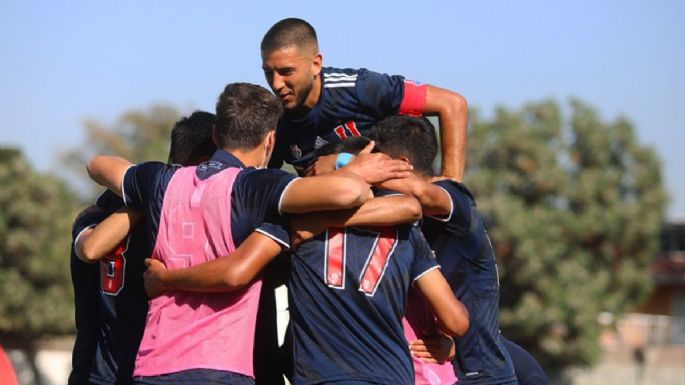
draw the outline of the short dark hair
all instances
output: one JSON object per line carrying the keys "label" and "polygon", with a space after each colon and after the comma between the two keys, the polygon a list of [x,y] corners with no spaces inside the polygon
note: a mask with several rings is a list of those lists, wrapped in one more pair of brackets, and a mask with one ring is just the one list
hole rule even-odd
{"label": "short dark hair", "polygon": [[184,117],[174,124],[171,134],[171,143],[169,155],[169,163],[178,164],[185,166],[195,165],[212,156],[217,148],[212,138],[212,129],[216,122],[216,116],[208,112],[198,110],[194,112],[188,117]]}
{"label": "short dark hair", "polygon": [[315,150],[314,155],[315,159],[319,157],[343,152],[350,153],[355,155],[365,148],[370,143],[369,139],[362,137],[349,137],[339,141],[327,143]]}
{"label": "short dark hair", "polygon": [[217,143],[219,147],[229,149],[252,149],[259,145],[270,131],[274,130],[283,111],[283,107],[277,98],[263,87],[247,83],[231,83],[226,86],[217,103],[216,110],[217,120],[215,128]]}
{"label": "short dark hair", "polygon": [[260,48],[262,52],[270,52],[291,47],[303,47],[306,45],[313,45],[318,52],[318,42],[315,29],[306,21],[298,18],[286,18],[276,23],[267,31],[262,40]]}
{"label": "short dark hair", "polygon": [[429,176],[435,175],[432,165],[437,153],[438,149],[437,137],[433,125],[424,117],[414,117],[395,115],[383,119],[375,124],[369,137],[376,142],[376,147],[382,152],[393,158],[407,157],[416,171]]}

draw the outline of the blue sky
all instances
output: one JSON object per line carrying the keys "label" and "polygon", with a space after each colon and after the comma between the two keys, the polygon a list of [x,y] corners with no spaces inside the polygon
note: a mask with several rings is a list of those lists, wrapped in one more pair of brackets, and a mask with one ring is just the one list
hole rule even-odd
{"label": "blue sky", "polygon": [[237,2],[223,1],[86,1],[52,2],[2,0],[0,7],[0,114],[3,118],[0,145],[20,146],[38,170],[58,170],[57,154],[83,141],[82,121],[86,116],[109,124],[128,108],[144,108],[156,102],[173,103],[187,112],[195,107],[212,111],[217,96],[227,82],[246,81],[264,85],[258,46],[264,32],[276,21],[291,16],[305,18],[317,29],[325,64],[341,67],[365,67],[381,72],[394,73],[461,92],[481,113],[488,114],[499,104],[515,109],[526,103],[551,97],[563,102],[576,95],[597,108],[606,121],[624,114],[635,124],[640,141],[655,148],[663,160],[665,180],[671,196],[670,216],[685,217],[685,132],[679,112],[685,111],[685,2],[677,1],[442,1],[350,1],[343,3],[303,1],[280,2],[266,1]]}

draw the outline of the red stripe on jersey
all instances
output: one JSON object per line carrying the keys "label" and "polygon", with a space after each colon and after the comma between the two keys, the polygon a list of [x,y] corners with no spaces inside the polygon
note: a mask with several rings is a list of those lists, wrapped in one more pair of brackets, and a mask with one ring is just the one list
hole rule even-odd
{"label": "red stripe on jersey", "polygon": [[427,85],[423,84],[419,85],[412,81],[408,80],[404,80],[404,95],[399,110],[399,114],[411,116],[422,116],[425,107],[427,91]]}
{"label": "red stripe on jersey", "polygon": [[343,139],[347,137],[347,136],[342,125],[335,127],[335,132],[340,139]]}
{"label": "red stripe on jersey", "polygon": [[373,295],[383,274],[397,240],[396,234],[396,230],[394,229],[386,229],[382,230],[378,237],[377,242],[370,256],[366,267],[360,280],[360,290],[364,292],[368,295]]}
{"label": "red stripe on jersey", "polygon": [[344,125],[349,131],[352,135],[353,136],[357,137],[361,137],[361,135],[357,128],[356,129],[356,124],[354,121],[350,121],[344,124]]}
{"label": "red stripe on jersey", "polygon": [[326,283],[329,287],[340,288],[344,288],[344,265],[345,261],[344,254],[344,228],[330,228],[327,232],[326,259]]}

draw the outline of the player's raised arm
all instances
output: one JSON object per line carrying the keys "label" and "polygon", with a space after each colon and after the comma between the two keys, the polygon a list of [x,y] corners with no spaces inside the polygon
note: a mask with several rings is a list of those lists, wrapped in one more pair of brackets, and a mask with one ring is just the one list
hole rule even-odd
{"label": "player's raised arm", "polygon": [[469,314],[466,308],[454,295],[449,285],[442,274],[438,269],[433,269],[425,274],[415,281],[416,288],[421,292],[431,307],[438,321],[438,328],[444,333],[453,336],[463,336],[469,328]]}
{"label": "player's raised arm", "polygon": [[437,115],[439,120],[442,156],[441,169],[441,175],[461,181],[464,173],[467,141],[467,131],[468,107],[466,99],[459,94],[448,90],[433,86],[427,85],[426,100],[423,114],[427,116]]}
{"label": "player's raised arm", "polygon": [[134,210],[123,208],[111,214],[111,215],[96,226],[82,233],[75,244],[75,250],[78,258],[86,262],[93,263],[98,261],[113,250],[126,239],[132,226],[140,217],[140,213]]}
{"label": "player's raised arm", "polygon": [[155,259],[146,259],[147,270],[144,274],[146,292],[151,297],[155,297],[168,290],[177,290],[199,292],[226,292],[242,289],[254,280],[264,267],[284,250],[284,245],[255,230],[232,254],[187,268],[171,270],[166,269],[163,263]]}
{"label": "player's raised arm", "polygon": [[100,155],[95,157],[88,162],[86,167],[89,177],[94,181],[110,190],[121,197],[122,195],[122,182],[127,169],[133,165],[127,160],[120,157]]}

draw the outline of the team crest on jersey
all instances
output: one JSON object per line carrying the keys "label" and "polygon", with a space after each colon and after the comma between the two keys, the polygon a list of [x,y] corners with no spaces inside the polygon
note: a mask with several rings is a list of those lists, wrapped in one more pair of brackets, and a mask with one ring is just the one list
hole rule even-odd
{"label": "team crest on jersey", "polygon": [[298,159],[302,157],[302,151],[297,144],[291,144],[290,147],[291,155],[296,159]]}
{"label": "team crest on jersey", "polygon": [[356,137],[360,137],[361,135],[359,131],[356,126],[356,123],[353,121],[349,121],[336,127],[333,130],[337,136],[341,139],[352,136]]}

